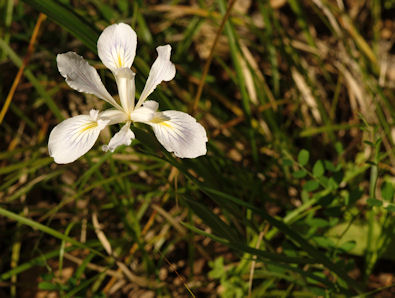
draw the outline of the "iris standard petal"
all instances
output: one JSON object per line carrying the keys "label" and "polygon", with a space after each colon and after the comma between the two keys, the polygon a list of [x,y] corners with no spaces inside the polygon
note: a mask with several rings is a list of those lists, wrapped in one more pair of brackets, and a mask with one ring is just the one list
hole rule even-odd
{"label": "iris standard petal", "polygon": [[135,92],[135,73],[129,68],[124,67],[115,70],[114,73],[116,80],[121,104],[125,112],[129,113],[133,110],[134,106]]}
{"label": "iris standard petal", "polygon": [[90,65],[85,59],[74,52],[68,52],[66,53],[57,55],[57,63],[58,69],[60,73],[65,79],[66,83],[72,88],[80,92],[92,94],[106,101],[111,104],[116,108],[120,108],[120,107],[108,92],[104,86],[95,68]]}
{"label": "iris standard petal", "polygon": [[122,23],[111,25],[104,29],[99,38],[97,44],[98,50],[98,54],[101,60],[105,66],[114,72],[116,69],[125,67],[130,68],[136,55],[137,37],[135,32],[129,25]]}
{"label": "iris standard petal", "polygon": [[90,115],[81,115],[70,118],[61,122],[61,123],[54,127],[50,134],[48,144],[49,155],[54,158],[55,162],[61,164],[71,163],[83,155],[91,149],[98,137],[100,132],[109,122],[105,120],[98,119],[98,110],[91,110]]}
{"label": "iris standard petal", "polygon": [[136,107],[137,108],[142,105],[145,99],[153,92],[157,85],[164,81],[169,81],[173,79],[175,75],[176,71],[174,64],[170,61],[171,49],[171,45],[161,46],[157,47],[158,56],[152,66],[147,80]]}

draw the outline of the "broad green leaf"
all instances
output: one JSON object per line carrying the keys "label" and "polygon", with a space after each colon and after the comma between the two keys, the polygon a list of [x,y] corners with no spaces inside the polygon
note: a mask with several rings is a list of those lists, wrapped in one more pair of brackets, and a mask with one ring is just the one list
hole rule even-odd
{"label": "broad green leaf", "polygon": [[335,172],[337,169],[333,164],[332,162],[328,160],[324,160],[324,163],[325,167],[328,171]]}
{"label": "broad green leaf", "polygon": [[381,203],[383,202],[374,198],[369,198],[367,201],[367,203],[368,205],[373,207],[374,206],[378,207],[382,206],[383,203]]}
{"label": "broad green leaf", "polygon": [[316,161],[316,162],[313,167],[313,175],[316,177],[320,177],[325,173],[325,169],[322,161],[320,160]]}
{"label": "broad green leaf", "polygon": [[319,188],[319,183],[317,181],[313,180],[311,180],[307,181],[303,186],[303,189],[308,192],[310,192],[314,191]]}
{"label": "broad green leaf", "polygon": [[325,248],[329,248],[334,246],[334,242],[329,238],[321,236],[315,236],[317,237],[313,237],[313,240],[320,246]]}
{"label": "broad green leaf", "polygon": [[283,165],[286,166],[292,166],[293,164],[292,160],[288,159],[286,159],[286,158],[282,160]]}
{"label": "broad green leaf", "polygon": [[393,201],[394,193],[395,191],[391,183],[386,181],[385,181],[382,186],[381,189],[381,193],[384,200],[391,202]]}
{"label": "broad green leaf", "polygon": [[306,223],[312,227],[321,228],[329,226],[329,222],[327,220],[320,218],[308,218],[310,219],[306,219]]}
{"label": "broad green leaf", "polygon": [[340,247],[339,245],[339,248],[346,252],[348,252],[352,250],[356,245],[356,241],[355,240],[352,240],[344,242]]}
{"label": "broad green leaf", "polygon": [[38,284],[38,287],[40,290],[55,291],[59,289],[59,286],[49,281],[43,281]]}
{"label": "broad green leaf", "polygon": [[395,212],[395,205],[389,205],[386,207],[386,211],[387,210],[391,212]]}
{"label": "broad green leaf", "polygon": [[342,143],[338,142],[335,143],[335,148],[338,154],[342,154],[344,150]]}
{"label": "broad green leaf", "polygon": [[307,164],[309,160],[310,155],[309,151],[305,150],[307,149],[303,149],[299,152],[298,157],[298,162],[303,166],[307,165]]}

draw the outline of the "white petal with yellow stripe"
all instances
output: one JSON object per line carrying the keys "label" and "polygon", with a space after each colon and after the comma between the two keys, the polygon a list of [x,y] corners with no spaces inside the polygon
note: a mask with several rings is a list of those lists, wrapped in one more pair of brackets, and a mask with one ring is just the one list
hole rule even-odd
{"label": "white petal with yellow stripe", "polygon": [[99,112],[96,110],[91,110],[89,115],[80,115],[64,120],[52,130],[49,137],[48,148],[50,156],[54,158],[55,162],[61,164],[71,163],[83,155],[92,148],[98,137],[101,131],[109,122],[109,120],[103,120],[99,119]]}
{"label": "white petal with yellow stripe", "polygon": [[186,113],[178,111],[171,110],[160,112],[155,112],[159,105],[153,101],[146,101],[141,108],[134,110],[130,116],[133,121],[146,123],[152,127],[156,137],[166,150],[174,153],[177,157],[184,158],[195,158],[202,155],[205,155],[207,151],[206,147],[207,137],[206,132],[203,126],[197,122],[195,118]]}
{"label": "white petal with yellow stripe", "polygon": [[130,26],[122,23],[111,25],[104,29],[97,42],[98,54],[101,60],[105,66],[114,72],[117,68],[130,68],[132,64],[135,57],[136,51],[137,41],[137,37],[135,32]]}

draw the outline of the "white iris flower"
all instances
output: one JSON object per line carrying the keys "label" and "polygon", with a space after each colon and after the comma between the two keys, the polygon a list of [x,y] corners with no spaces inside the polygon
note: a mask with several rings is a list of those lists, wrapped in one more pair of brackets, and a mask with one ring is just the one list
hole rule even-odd
{"label": "white iris flower", "polygon": [[135,31],[128,25],[121,23],[108,26],[100,36],[97,44],[99,57],[105,66],[111,70],[115,77],[118,88],[120,102],[118,103],[107,91],[94,67],[90,66],[82,57],[72,52],[57,55],[57,63],[59,71],[70,87],[78,91],[92,94],[112,105],[115,109],[109,109],[102,112],[92,109],[88,115],[80,115],[65,120],[56,126],[50,133],[48,145],[49,153],[56,163],[64,164],[73,162],[92,148],[98,137],[101,130],[111,124],[125,123],[121,129],[112,137],[108,145],[103,146],[104,151],[114,151],[119,145],[130,145],[135,136],[130,128],[131,122],[141,122],[151,126],[159,142],[169,151],[182,158],[194,158],[206,154],[206,146],[207,138],[205,129],[191,116],[183,112],[171,110],[158,112],[158,102],[145,100],[162,81],[169,81],[174,78],[176,71],[174,64],[170,61],[171,45],[157,46],[158,57],[152,66],[145,86],[136,105],[135,102],[135,74],[130,68],[135,57],[137,40]]}

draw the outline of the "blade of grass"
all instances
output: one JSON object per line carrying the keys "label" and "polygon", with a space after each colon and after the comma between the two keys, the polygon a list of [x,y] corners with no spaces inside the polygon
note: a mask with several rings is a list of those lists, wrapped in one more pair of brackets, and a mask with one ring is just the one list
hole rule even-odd
{"label": "blade of grass", "polygon": [[97,49],[96,45],[98,37],[98,31],[94,28],[82,17],[74,12],[72,8],[65,5],[57,1],[51,0],[22,0],[26,3],[30,5],[39,11],[46,14],[47,16],[80,40],[93,52],[97,53]]}
{"label": "blade of grass", "polygon": [[216,35],[213,43],[211,47],[208,59],[206,61],[201,78],[199,83],[197,92],[193,103],[192,110],[192,111],[196,111],[203,89],[204,83],[210,67],[213,58],[214,52],[222,32],[227,21],[230,15],[232,8],[236,1],[234,0],[230,0],[227,7]]}
{"label": "blade of grass", "polygon": [[[340,290],[341,292],[350,294],[350,292],[346,289],[338,287],[328,280],[322,278],[293,266],[287,264],[285,263],[294,264],[308,264],[313,260],[305,259],[298,257],[290,257],[282,255],[270,253],[247,246],[243,246],[238,243],[232,243],[222,238],[206,232],[199,229],[187,223],[183,222],[182,223],[184,226],[196,233],[212,239],[218,242],[226,245],[234,249],[243,253],[248,253],[257,256],[259,260],[266,264],[270,264],[284,268],[288,270],[293,271],[298,273],[302,276],[310,278],[317,281],[321,282],[336,291],[336,292]],[[252,262],[255,259],[251,259]]]}
{"label": "blade of grass", "polygon": [[[26,69],[25,68],[24,73],[26,77],[32,84],[35,88],[37,92],[43,99],[46,104],[59,121],[62,121],[64,118],[61,113],[60,110],[52,98],[33,74],[30,70]],[[0,46],[7,54],[11,60],[17,67],[21,67],[23,63],[21,58],[14,52],[4,40],[0,38]]]}
{"label": "blade of grass", "polygon": [[[260,209],[249,203],[239,199],[233,196],[218,190],[206,187],[206,186],[190,174],[179,162],[175,161],[171,154],[164,150],[163,150],[168,162],[179,169],[187,177],[199,186],[199,189],[205,193],[215,201],[219,198],[228,200],[238,205],[249,209],[255,213],[260,215],[263,219],[268,221],[272,225],[279,229],[284,234],[294,241],[314,259],[329,269],[340,278],[347,283],[349,287],[357,292],[362,292],[362,286],[356,281],[349,277],[347,273],[343,269],[333,262],[301,236],[281,221],[267,214],[264,210]],[[139,130],[138,134],[146,134]]]}
{"label": "blade of grass", "polygon": [[275,45],[273,43],[274,39],[274,35],[273,28],[271,20],[272,10],[271,6],[268,1],[264,3],[260,2],[258,4],[265,26],[264,34],[265,40],[265,45],[267,48],[271,65],[272,75],[272,80],[274,91],[275,96],[279,96],[280,88],[280,78],[279,67],[277,57],[277,53]]}
{"label": "blade of grass", "polygon": [[34,46],[37,39],[38,34],[40,27],[42,23],[46,18],[46,17],[42,12],[39,16],[34,28],[33,31],[28,47],[27,52],[25,56],[14,80],[10,90],[3,106],[0,112],[0,124],[1,124],[7,112],[8,108],[11,103],[13,97],[17,87],[20,81],[25,68],[29,62],[31,56],[34,50]]}
{"label": "blade of grass", "polygon": [[293,240],[309,254],[313,258],[317,261],[322,264],[329,269],[339,277],[345,281],[349,286],[358,292],[362,292],[362,288],[359,283],[349,277],[345,271],[337,265],[335,264],[317,249],[313,246],[301,236],[281,221],[276,219],[268,214],[264,211],[254,206],[249,203],[243,201],[230,195],[214,189],[207,188],[203,185],[200,184],[201,190],[211,197],[212,195],[221,197],[233,202],[239,205],[249,209],[258,214],[272,225],[279,229],[283,233]]}
{"label": "blade of grass", "polygon": [[[57,249],[50,252],[46,253],[34,258],[23,264],[22,264],[15,268],[9,271],[5,272],[0,275],[0,280],[4,281],[11,278],[12,276],[17,275],[31,268],[36,266],[40,266],[44,265],[43,263],[48,260],[59,256],[61,250]],[[65,252],[71,251],[76,249],[76,247],[75,246],[65,247]]]}
{"label": "blade of grass", "polygon": [[[5,29],[1,28],[0,30],[0,34],[1,34],[4,29],[4,34],[4,39],[7,44],[9,44],[11,35],[9,31],[12,23],[13,11],[14,5],[14,1],[12,0],[6,0],[6,3],[3,2],[3,5],[5,5],[5,11],[4,24],[4,28]],[[6,58],[6,53],[5,55],[4,51],[1,51],[0,61],[1,61]]]}
{"label": "blade of grass", "polygon": [[93,253],[102,257],[106,257],[105,255],[95,249],[93,249],[86,245],[55,230],[51,228],[30,219],[25,217],[9,211],[1,207],[0,208],[0,215],[16,221],[20,223],[28,226],[35,229],[59,239],[70,243],[78,247],[87,249]]}
{"label": "blade of grass", "polygon": [[[225,32],[228,38],[229,47],[233,63],[236,73],[238,80],[240,92],[241,92],[242,102],[246,118],[251,127],[248,131],[251,146],[252,156],[255,162],[258,163],[258,153],[257,149],[254,129],[252,127],[252,115],[250,105],[250,101],[246,87],[242,69],[241,64],[238,58],[242,55],[241,54],[237,46],[236,38],[236,34],[232,25],[229,19],[225,24]],[[226,4],[224,0],[218,0],[218,3],[221,13],[226,16]]]}

